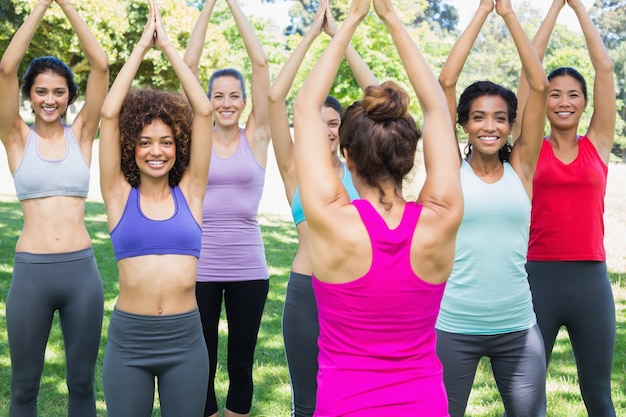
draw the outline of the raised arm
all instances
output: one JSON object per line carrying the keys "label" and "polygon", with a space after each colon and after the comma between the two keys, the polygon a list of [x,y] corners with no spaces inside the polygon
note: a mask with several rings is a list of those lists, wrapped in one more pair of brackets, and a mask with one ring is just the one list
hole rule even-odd
{"label": "raised arm", "polygon": [[[345,53],[345,57],[358,84],[363,92],[370,85],[378,85],[378,81],[370,69],[356,50],[351,44],[349,44]],[[331,12],[330,7],[327,7],[326,11],[323,29],[326,34],[332,38],[337,33],[337,27]]]}
{"label": "raised arm", "polygon": [[[145,55],[154,45],[156,29],[156,8],[153,0],[151,0],[149,16],[142,35],[135,47],[114,81],[109,92],[106,97],[101,110],[102,114],[99,148],[100,182],[101,193],[109,211],[111,206],[115,206],[120,216],[130,185],[126,180],[120,165],[121,156],[120,141],[119,118],[123,102],[129,91],[135,76]],[[109,215],[109,226],[115,226],[119,219]]]}
{"label": "raised arm", "polygon": [[616,113],[616,100],[614,80],[613,62],[611,60],[597,28],[591,19],[583,3],[579,0],[568,0],[568,4],[574,11],[578,19],[585,38],[591,61],[595,71],[594,84],[593,112],[587,135],[594,145],[601,158],[608,164],[615,133]]}
{"label": "raised arm", "polygon": [[4,53],[0,62],[0,90],[2,94],[0,101],[0,137],[7,151],[9,158],[9,165],[12,172],[17,168],[17,162],[12,160],[13,149],[23,148],[22,135],[22,129],[28,128],[21,118],[19,112],[19,89],[18,70],[31,41],[43,17],[51,4],[53,0],[40,0],[35,6],[24,22],[16,32]]}
{"label": "raised arm", "polygon": [[450,115],[453,125],[456,125],[457,113],[456,88],[459,77],[472,48],[480,31],[489,15],[494,9],[494,0],[480,0],[479,6],[474,16],[468,25],[454,45],[440,73],[438,81],[442,88],[446,98]]}
{"label": "raised arm", "polygon": [[200,57],[201,59],[208,26],[216,1],[217,0],[207,0],[204,5],[192,31],[184,56],[184,60],[195,76],[198,76]]}
{"label": "raised arm", "polygon": [[180,185],[187,194],[190,205],[196,202],[200,208],[205,193],[211,153],[212,137],[212,108],[209,100],[198,81],[195,75],[189,68],[170,41],[162,22],[158,7],[155,12],[156,26],[155,45],[162,51],[169,61],[180,82],[189,103],[193,111],[192,133],[189,167],[183,175]]}
{"label": "raised arm", "polygon": [[288,201],[291,205],[297,184],[294,157],[294,147],[291,135],[286,104],[286,99],[294,80],[307,52],[314,41],[321,32],[329,0],[321,0],[311,27],[303,37],[300,43],[286,62],[271,86],[269,94],[269,109],[271,133],[277,164],[283,181]]}
{"label": "raised arm", "polygon": [[374,0],[374,8],[386,26],[395,44],[411,84],[420,103],[424,119],[422,131],[423,153],[426,172],[426,179],[417,201],[424,206],[418,227],[415,242],[411,244],[411,257],[417,274],[430,282],[444,282],[448,277],[453,264],[455,237],[462,218],[463,208],[463,199],[460,181],[460,161],[457,143],[445,96],[428,64],[409,35],[392,6],[390,0]]}
{"label": "raised arm", "polygon": [[522,127],[520,135],[515,142],[510,159],[511,164],[523,183],[529,196],[532,197],[532,181],[542,142],[545,122],[547,94],[549,84],[540,60],[531,43],[512,8],[510,0],[496,0],[496,11],[504,20],[511,34],[521,60],[523,71],[528,81],[529,92],[521,121]]}
{"label": "raised arm", "polygon": [[[549,42],[552,33],[556,24],[556,21],[561,10],[564,6],[567,0],[554,0],[549,9],[545,18],[542,22],[533,40],[533,45],[540,61],[543,61]],[[520,77],[517,94],[518,101],[517,118],[519,122],[514,125],[512,135],[514,140],[519,137],[522,124],[521,123],[528,98],[530,88],[524,71],[522,69]]]}
{"label": "raised arm", "polygon": [[235,21],[239,29],[243,42],[252,65],[252,75],[251,86],[252,106],[250,115],[247,122],[246,131],[248,138],[252,143],[256,159],[259,161],[265,161],[267,157],[267,149],[271,136],[269,118],[269,113],[268,96],[270,88],[270,80],[268,62],[266,54],[254,31],[253,27],[247,19],[236,0],[226,0]]}
{"label": "raised arm", "polygon": [[424,116],[423,133],[423,148],[426,173],[426,179],[418,200],[425,206],[441,213],[446,212],[456,214],[446,219],[455,220],[458,214],[459,220],[462,212],[462,198],[459,179],[460,163],[457,144],[445,97],[431,69],[402,24],[397,14],[393,9],[389,0],[374,0],[374,6],[377,13],[385,24],[395,44],[410,81],[419,101]]}
{"label": "raised arm", "polygon": [[328,150],[326,129],[320,116],[320,111],[333,83],[347,47],[358,25],[368,13],[370,4],[369,0],[354,0],[346,17],[339,30],[320,56],[299,92],[294,105],[294,124],[296,169],[302,200],[308,223],[320,225],[329,214],[327,209],[332,204],[349,204],[348,196],[332,166],[331,156]]}
{"label": "raised arm", "polygon": [[84,21],[76,11],[71,0],[55,0],[66,16],[74,29],[88,61],[90,69],[85,92],[85,101],[81,110],[74,120],[72,128],[81,145],[83,154],[89,156],[88,161],[90,160],[93,141],[96,135],[100,119],[101,107],[107,93],[109,77],[108,59],[104,51]]}

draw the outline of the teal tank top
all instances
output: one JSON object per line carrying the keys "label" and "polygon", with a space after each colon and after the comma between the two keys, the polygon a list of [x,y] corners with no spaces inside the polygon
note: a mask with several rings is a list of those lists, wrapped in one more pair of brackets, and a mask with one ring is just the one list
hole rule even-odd
{"label": "teal tank top", "polygon": [[528,243],[531,204],[523,185],[510,164],[504,162],[504,174],[500,180],[492,184],[486,183],[476,176],[468,162],[463,161],[461,169],[461,180],[464,199],[464,214],[457,236],[454,268],[447,282],[436,327],[440,330],[452,333],[478,335],[493,335],[530,329],[536,322],[525,266]]}
{"label": "teal tank top", "polygon": [[[302,206],[299,189],[297,186],[291,204],[291,209],[294,222],[296,226],[300,223],[306,220],[304,212]],[[345,188],[348,194],[351,202],[352,201],[359,198],[358,193],[355,188],[352,181],[352,177],[345,163],[342,162],[344,173],[341,182]]]}

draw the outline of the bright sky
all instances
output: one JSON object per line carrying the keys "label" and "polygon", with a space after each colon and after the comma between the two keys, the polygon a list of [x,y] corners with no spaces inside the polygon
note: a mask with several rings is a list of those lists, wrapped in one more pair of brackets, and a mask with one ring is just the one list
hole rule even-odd
{"label": "bright sky", "polygon": [[[288,13],[291,1],[276,0],[274,4],[261,4],[261,0],[242,0],[242,4],[246,12],[257,16],[273,19],[282,27],[286,26],[289,22]],[[445,2],[456,7],[459,12],[460,18],[460,29],[464,28],[471,18],[479,3],[479,0],[445,0]],[[558,23],[567,24],[573,31],[580,31],[577,19],[571,9],[566,5],[559,15]],[[545,14],[553,2],[550,0],[513,0],[513,7],[523,1],[528,1],[535,8]],[[589,9],[592,5],[594,0],[581,0]]]}
{"label": "bright sky", "polygon": [[[479,3],[479,0],[444,0],[449,4],[455,6],[459,12],[460,18],[460,28],[464,28],[472,17]],[[571,8],[567,5],[561,10],[557,22],[569,26],[571,30],[580,31],[580,27],[577,19]],[[540,10],[543,16],[547,12],[552,2],[551,0],[524,0],[531,4],[533,8]],[[582,3],[589,9],[593,4],[594,0],[582,0]],[[523,3],[519,0],[512,0],[512,4],[514,8],[516,4]]]}

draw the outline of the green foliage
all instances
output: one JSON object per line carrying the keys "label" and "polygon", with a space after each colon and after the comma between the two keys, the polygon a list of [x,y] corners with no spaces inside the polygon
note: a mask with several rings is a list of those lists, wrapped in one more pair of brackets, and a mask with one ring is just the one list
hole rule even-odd
{"label": "green foliage", "polygon": [[601,29],[600,33],[607,48],[612,49],[620,43],[626,40],[626,33],[624,30],[626,23],[626,0],[596,0],[589,12],[595,24]]}
{"label": "green foliage", "polygon": [[438,29],[448,31],[453,31],[456,27],[459,21],[459,16],[456,8],[438,0],[428,0],[428,6],[424,12],[423,17],[421,16],[416,19],[415,23],[419,24],[426,21],[434,31]]}

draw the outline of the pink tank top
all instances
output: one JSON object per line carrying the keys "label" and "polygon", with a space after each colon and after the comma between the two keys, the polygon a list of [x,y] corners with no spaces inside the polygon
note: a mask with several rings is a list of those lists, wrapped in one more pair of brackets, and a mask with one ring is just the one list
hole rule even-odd
{"label": "pink tank top", "polygon": [[420,416],[439,417],[448,416],[447,400],[443,381],[442,366],[436,354],[436,340],[435,325],[445,284],[436,285],[425,282],[414,273],[410,264],[410,245],[423,206],[407,202],[402,220],[396,229],[391,230],[367,200],[353,200],[369,233],[373,251],[371,268],[368,273],[355,281],[339,284],[326,283],[313,279],[313,286],[318,306],[320,331],[317,406],[314,416]]}
{"label": "pink tank top", "polygon": [[578,140],[578,156],[569,164],[564,164],[555,156],[550,142],[544,139],[533,181],[533,194],[529,246],[527,259],[531,261],[606,261],[604,243],[604,225],[603,221],[604,207],[604,200],[607,182],[608,167],[601,159],[592,143],[585,135]]}

